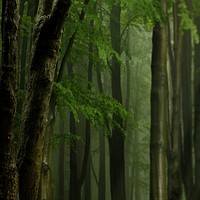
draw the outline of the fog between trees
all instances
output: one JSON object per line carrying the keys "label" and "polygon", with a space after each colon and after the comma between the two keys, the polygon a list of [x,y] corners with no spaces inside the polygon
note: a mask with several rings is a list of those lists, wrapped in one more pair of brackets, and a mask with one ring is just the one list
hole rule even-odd
{"label": "fog between trees", "polygon": [[34,199],[59,200],[69,199],[74,200],[183,200],[200,200],[200,176],[199,172],[200,154],[199,147],[200,133],[199,118],[200,114],[199,83],[199,36],[200,26],[199,21],[200,5],[198,1],[180,0],[173,1],[157,0],[125,1],[121,0],[97,1],[43,0],[31,1],[5,0],[0,3],[1,13],[1,30],[0,105],[0,200],[30,200]]}

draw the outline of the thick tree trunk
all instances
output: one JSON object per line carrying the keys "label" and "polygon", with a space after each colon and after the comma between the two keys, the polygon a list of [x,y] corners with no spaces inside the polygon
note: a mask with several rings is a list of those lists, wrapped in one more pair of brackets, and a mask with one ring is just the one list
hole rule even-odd
{"label": "thick tree trunk", "polygon": [[51,14],[47,16],[40,17],[38,22],[35,27],[31,62],[30,73],[27,92],[27,96],[25,102],[24,114],[22,128],[23,142],[20,157],[22,157],[22,163],[19,163],[20,169],[20,197],[22,200],[37,199],[38,193],[40,175],[43,153],[45,130],[48,117],[49,102],[52,89],[52,84],[54,77],[57,53],[59,48],[62,28],[71,3],[71,0],[58,0]]}
{"label": "thick tree trunk", "polygon": [[16,111],[17,104],[16,97],[17,81],[18,59],[18,37],[19,15],[19,0],[4,0],[2,3],[2,22],[1,26],[2,34],[2,60],[0,68],[0,200],[19,200],[18,185],[18,176],[16,164],[16,155],[14,147],[14,119]]}
{"label": "thick tree trunk", "polygon": [[[109,136],[109,142],[110,164],[110,176],[111,192],[111,196],[112,200],[126,200],[125,189],[125,169],[124,146],[124,138],[123,134],[121,130],[118,126],[113,127],[113,128],[111,136]],[[112,47],[119,55],[121,54],[120,47],[121,43],[120,36],[120,15],[121,11],[120,6],[120,1],[116,1],[118,2],[113,3],[111,10],[110,17],[110,23],[111,39]],[[121,84],[120,61],[115,57],[117,56],[113,55],[112,60],[112,75],[111,79],[112,87],[112,97],[114,98],[122,104]],[[122,127],[123,121],[122,123],[122,118],[120,116],[114,115],[113,118],[118,124],[118,125]]]}
{"label": "thick tree trunk", "polygon": [[[151,65],[152,75],[151,98],[151,125],[150,148],[150,200],[167,200],[167,145],[168,123],[168,91],[167,65],[167,26],[164,22],[162,25],[157,22],[153,30],[153,41],[152,61]],[[160,1],[161,3],[162,13],[166,14],[166,1]]]}

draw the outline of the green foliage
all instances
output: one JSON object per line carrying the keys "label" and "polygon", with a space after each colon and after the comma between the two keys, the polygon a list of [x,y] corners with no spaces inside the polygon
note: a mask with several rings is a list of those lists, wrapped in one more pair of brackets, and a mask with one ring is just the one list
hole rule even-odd
{"label": "green foliage", "polygon": [[[59,145],[62,140],[66,141],[69,145],[73,145],[74,143],[74,141],[79,141],[81,140],[80,136],[74,135],[73,133],[67,132],[69,133],[64,133],[63,135],[57,134],[59,133],[54,133],[52,136],[52,141],[51,145],[52,149],[56,149]],[[73,146],[72,147],[73,149]]]}
{"label": "green foliage", "polygon": [[130,3],[126,2],[127,1],[122,1],[123,10],[122,11],[122,25],[123,23],[125,27],[128,25],[139,27],[143,26],[147,28],[147,29],[151,29],[152,28],[155,21],[161,21],[160,3],[159,5],[158,1],[152,0],[141,0],[139,1],[134,1]]}
{"label": "green foliage", "polygon": [[180,11],[179,15],[180,19],[180,27],[181,31],[184,30],[190,30],[193,38],[196,43],[199,43],[199,38],[197,28],[193,21],[191,12],[188,9],[186,4],[184,0],[181,0],[179,6]]}
{"label": "green foliage", "polygon": [[192,8],[194,16],[195,17],[199,17],[200,15],[200,1],[198,0],[193,0],[192,3],[193,7]]}
{"label": "green foliage", "polygon": [[79,122],[79,117],[78,113],[81,112],[86,118],[90,120],[93,125],[97,127],[102,125],[108,132],[108,128],[105,121],[109,121],[111,126],[119,126],[113,119],[113,115],[117,115],[121,116],[124,120],[128,118],[128,114],[121,104],[114,99],[108,96],[96,93],[87,89],[83,86],[87,83],[82,79],[76,77],[74,78],[67,78],[65,82],[61,83],[55,83],[54,86],[57,98],[57,102],[59,106],[68,108],[70,112],[72,112],[76,121]]}

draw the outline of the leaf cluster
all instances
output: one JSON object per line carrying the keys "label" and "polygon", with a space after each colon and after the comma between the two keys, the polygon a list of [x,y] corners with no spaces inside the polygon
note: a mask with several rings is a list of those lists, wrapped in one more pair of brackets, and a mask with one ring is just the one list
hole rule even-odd
{"label": "leaf cluster", "polygon": [[97,127],[100,126],[104,128],[109,132],[109,128],[107,123],[108,121],[111,127],[119,125],[113,120],[113,115],[120,116],[124,120],[128,118],[128,113],[119,102],[109,96],[97,93],[90,90],[85,87],[86,81],[80,78],[75,77],[73,78],[68,77],[63,83],[54,83],[54,89],[56,94],[57,100],[57,104],[62,107],[67,107],[71,113],[72,112],[74,117],[77,122],[79,122],[79,112],[83,114],[86,118],[90,120],[93,125]]}
{"label": "leaf cluster", "polygon": [[195,43],[199,43],[199,38],[197,28],[193,21],[192,15],[190,11],[188,9],[186,4],[184,0],[181,0],[179,6],[180,12],[178,16],[180,17],[180,30],[182,31],[186,30],[190,30],[192,36],[195,42]]}
{"label": "leaf cluster", "polygon": [[54,133],[52,136],[52,145],[51,143],[52,149],[56,149],[59,146],[60,142],[64,140],[65,141],[68,143],[69,146],[70,144],[75,151],[75,149],[72,145],[73,145],[75,141],[79,141],[81,140],[80,136],[78,136],[72,133],[68,132],[69,133],[65,133],[62,135],[57,134],[59,133]]}

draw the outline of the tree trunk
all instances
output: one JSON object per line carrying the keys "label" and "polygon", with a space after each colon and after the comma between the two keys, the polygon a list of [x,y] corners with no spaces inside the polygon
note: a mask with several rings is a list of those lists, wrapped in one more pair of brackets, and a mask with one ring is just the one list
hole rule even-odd
{"label": "tree trunk", "polygon": [[[200,169],[200,150],[199,146],[200,142],[200,101],[200,78],[199,80],[200,74],[200,44],[195,44],[195,48],[194,67],[194,144],[195,162],[195,188],[194,195],[193,199],[196,200],[200,199]],[[198,34],[200,34],[200,17],[197,17],[195,20],[198,30]]]}
{"label": "tree trunk", "polygon": [[181,115],[181,60],[182,38],[182,34],[180,28],[180,20],[178,15],[179,11],[178,4],[179,6],[179,1],[177,1],[174,5],[174,66],[171,66],[173,70],[172,71],[172,89],[173,93],[172,102],[172,119],[171,126],[172,124],[171,133],[171,148],[169,154],[169,161],[168,159],[169,167],[169,199],[172,200],[180,200],[182,191],[181,170]]}
{"label": "tree trunk", "polygon": [[[168,123],[168,94],[167,62],[167,26],[164,22],[162,25],[157,21],[153,30],[153,41],[152,60],[151,65],[152,75],[151,98],[151,124],[150,147],[150,200],[167,200],[167,145]],[[160,1],[161,3],[162,12],[166,15],[166,1]]]}
{"label": "tree trunk", "polygon": [[65,149],[65,144],[64,131],[65,133],[64,120],[63,121],[62,116],[60,116],[60,135],[59,152],[59,181],[58,185],[59,191],[59,195],[58,199],[60,200],[64,200],[65,199],[64,196],[64,179],[65,181],[64,168],[65,166],[64,165]]}
{"label": "tree trunk", "polygon": [[[91,147],[90,141],[91,143],[91,129],[90,122],[87,118],[86,121],[86,130],[85,128],[86,135],[86,139],[89,141],[85,143],[89,145],[89,149],[87,163],[86,162],[87,167],[86,171],[85,188],[85,200],[91,200]],[[89,27],[91,32],[90,34],[89,45],[88,52],[89,50],[89,55],[88,72],[88,82],[89,82],[88,86],[88,90],[91,90],[92,77],[93,65],[93,60],[92,56],[93,50],[93,45],[91,41],[91,38],[94,27],[93,25],[94,21],[92,20],[90,21],[90,25]]]}
{"label": "tree trunk", "polygon": [[[55,114],[50,105],[49,113],[49,117],[48,124],[46,130],[45,137],[45,141],[43,157],[41,172],[40,181],[39,193],[38,200],[53,200],[53,190],[52,175],[50,165],[51,161],[51,157],[52,147],[51,145],[53,132],[54,130],[55,118]],[[53,100],[51,95],[51,99],[50,102]],[[50,103],[51,105],[53,104],[51,103]]]}
{"label": "tree trunk", "polygon": [[[192,126],[192,82],[191,78],[192,56],[192,42],[190,30],[184,30],[182,49],[186,49],[181,53],[182,59],[181,57],[182,63],[182,71],[181,69],[182,75],[182,106],[183,128],[183,136],[184,138],[182,154],[182,177],[185,189],[186,197],[187,200],[193,200],[192,195],[194,186],[193,181],[193,165],[192,146],[193,148],[192,141],[192,135],[193,131]],[[191,5],[190,0],[186,0],[187,4],[189,10],[191,11]]]}
{"label": "tree trunk", "polygon": [[16,111],[17,104],[16,97],[17,81],[18,59],[18,37],[19,15],[19,0],[4,0],[2,3],[2,20],[1,24],[2,36],[2,59],[0,69],[0,120],[0,171],[0,200],[19,200],[18,185],[18,174],[16,164],[16,155],[14,147],[14,119]]}
{"label": "tree trunk", "polygon": [[[124,138],[123,134],[121,130],[118,126],[114,126],[116,127],[113,127],[112,133],[109,137],[109,142],[110,164],[110,173],[111,195],[111,199],[114,200],[126,200],[125,189],[125,170],[124,147]],[[120,6],[120,1],[116,1],[112,6],[110,16],[110,25],[111,39],[112,47],[120,56],[121,52],[120,47],[121,43],[120,34],[120,15],[121,11]],[[115,55],[113,55],[112,60],[112,73],[111,77],[112,89],[112,97],[116,99],[118,102],[122,103],[121,84],[120,62]],[[118,125],[122,127],[123,121],[122,123],[122,118],[119,116],[115,115],[114,114],[113,119]]]}
{"label": "tree trunk", "polygon": [[85,182],[85,200],[91,200],[91,152],[89,152],[88,162],[87,164],[87,168]]}
{"label": "tree trunk", "polygon": [[[70,142],[70,181],[69,196],[69,200],[80,200],[80,187],[78,183],[77,165],[77,160],[76,149],[76,139],[72,139]],[[72,113],[70,111],[70,134],[76,135],[76,132],[75,121]]]}
{"label": "tree trunk", "polygon": [[[100,150],[99,157],[99,176],[98,193],[98,200],[102,200],[102,199],[106,200],[106,174],[105,157],[105,138],[103,134],[103,132],[99,132],[99,146]],[[104,93],[103,86],[101,78],[101,73],[100,68],[101,67],[97,66],[97,79],[99,90],[99,91],[102,95]]]}
{"label": "tree trunk", "polygon": [[49,102],[52,89],[52,84],[54,77],[57,56],[59,48],[62,28],[70,6],[72,1],[62,0],[58,0],[58,1],[50,15],[39,17],[34,30],[34,38],[33,42],[31,63],[29,79],[25,104],[23,121],[22,126],[22,131],[23,141],[22,148],[20,152],[20,158],[22,158],[22,163],[19,163],[20,169],[20,198],[28,200],[37,199],[38,193],[41,166],[42,162],[44,142],[45,130],[48,117]]}

